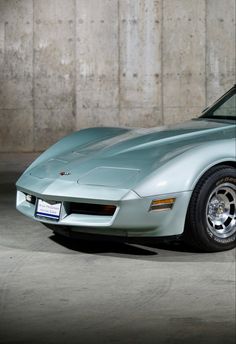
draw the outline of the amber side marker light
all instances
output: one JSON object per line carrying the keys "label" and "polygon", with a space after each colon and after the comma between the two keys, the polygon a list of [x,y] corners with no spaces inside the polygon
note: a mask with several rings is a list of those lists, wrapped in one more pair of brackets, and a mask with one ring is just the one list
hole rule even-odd
{"label": "amber side marker light", "polygon": [[150,211],[160,211],[171,210],[175,202],[176,198],[169,198],[167,199],[153,200],[150,206],[149,212]]}

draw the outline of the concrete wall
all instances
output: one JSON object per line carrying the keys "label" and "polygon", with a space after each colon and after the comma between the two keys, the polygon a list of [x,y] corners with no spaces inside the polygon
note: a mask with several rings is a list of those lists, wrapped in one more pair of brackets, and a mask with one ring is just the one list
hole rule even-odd
{"label": "concrete wall", "polygon": [[175,122],[191,118],[235,83],[235,0],[75,0],[0,0],[0,151],[41,151],[64,135],[74,130],[90,126],[111,125],[144,126],[148,127]]}

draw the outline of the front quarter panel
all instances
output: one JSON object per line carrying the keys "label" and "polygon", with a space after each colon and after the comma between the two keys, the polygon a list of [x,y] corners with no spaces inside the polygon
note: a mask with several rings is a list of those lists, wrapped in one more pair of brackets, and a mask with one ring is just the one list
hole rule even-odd
{"label": "front quarter panel", "polygon": [[146,178],[138,185],[136,187],[134,191],[141,197],[145,197],[153,195],[169,194],[186,191],[192,191],[200,177],[209,169],[216,164],[228,161],[235,161],[235,139],[228,139],[230,140],[215,141],[207,143],[201,144],[188,151],[187,151],[171,160]]}

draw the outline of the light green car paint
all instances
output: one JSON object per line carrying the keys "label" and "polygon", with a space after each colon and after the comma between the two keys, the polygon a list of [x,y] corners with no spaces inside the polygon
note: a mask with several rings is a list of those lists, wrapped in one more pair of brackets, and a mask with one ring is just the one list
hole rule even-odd
{"label": "light green car paint", "polygon": [[[47,150],[32,163],[17,182],[17,209],[27,216],[39,221],[60,226],[69,226],[76,232],[142,237],[165,236],[179,235],[183,233],[187,209],[194,187],[201,176],[214,165],[224,162],[235,162],[235,121],[231,120],[201,118],[177,125],[159,128],[145,129],[115,128],[92,128],[79,131],[64,138]],[[62,209],[59,221],[35,217],[35,205],[26,201],[25,194],[29,194],[44,200],[62,201]],[[65,202],[72,202],[115,205],[117,208],[113,216],[74,214],[66,214]],[[152,200],[170,198],[176,198],[175,204],[171,210],[159,212],[149,211]],[[59,175],[63,171],[65,175]]]}

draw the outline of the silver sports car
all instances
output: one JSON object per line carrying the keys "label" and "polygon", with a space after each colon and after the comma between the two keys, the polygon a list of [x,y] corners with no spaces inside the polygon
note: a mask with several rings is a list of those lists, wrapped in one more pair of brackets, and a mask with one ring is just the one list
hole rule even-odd
{"label": "silver sports car", "polygon": [[177,125],[148,129],[139,129],[108,127],[92,128],[75,132],[59,141],[43,153],[30,165],[17,182],[17,209],[24,214],[51,227],[55,233],[73,236],[77,233],[108,235],[113,237],[132,238],[157,238],[175,237],[182,238],[190,244],[203,251],[218,251],[233,248],[235,244],[236,228],[236,99],[236,85],[210,107],[205,110],[200,117]]}

